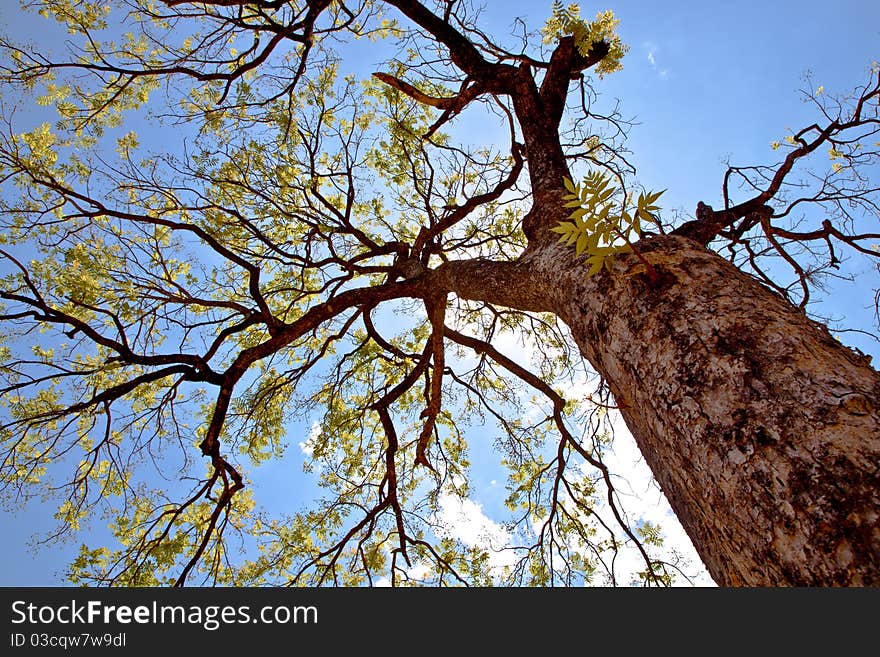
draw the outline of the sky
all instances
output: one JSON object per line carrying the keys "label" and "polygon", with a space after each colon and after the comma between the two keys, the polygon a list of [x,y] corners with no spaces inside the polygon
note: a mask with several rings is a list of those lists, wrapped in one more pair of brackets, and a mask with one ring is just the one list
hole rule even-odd
{"label": "sky", "polygon": [[[772,163],[777,157],[769,145],[785,136],[787,129],[809,124],[815,119],[798,94],[807,72],[831,94],[847,91],[866,80],[871,61],[880,59],[880,4],[876,0],[755,2],[708,1],[703,2],[618,0],[597,5],[581,3],[583,17],[591,17],[595,11],[612,9],[620,20],[619,35],[630,48],[621,71],[595,83],[604,104],[619,100],[621,113],[635,122],[627,143],[638,178],[648,189],[667,189],[662,206],[691,214],[698,201],[721,206],[721,184],[727,158],[734,164]],[[33,535],[51,528],[51,508],[35,503],[23,508],[4,511],[0,517],[0,585],[62,585],[60,576],[75,550],[78,542],[31,550]],[[491,455],[478,450],[473,455],[477,495],[467,501],[447,500],[442,512],[463,541],[503,543],[505,533],[499,522],[505,490],[489,464]],[[697,558],[684,533],[664,503],[631,440],[619,439],[615,461],[628,480],[630,494],[643,500],[643,517],[660,523],[668,543]],[[550,0],[489,1],[480,24],[488,35],[508,34],[515,16],[522,16],[530,28],[538,29],[550,13]],[[291,493],[285,475],[292,462],[300,462],[312,425],[306,421],[292,428],[290,458],[265,467],[265,480],[257,492],[278,500]],[[821,310],[870,329],[871,315],[864,290],[853,287],[836,291]],[[23,17],[13,0],[0,4],[0,30],[16,38],[45,39],[39,20]],[[382,59],[376,45],[360,44],[359,62],[365,70]],[[876,342],[853,337],[853,343],[865,352],[880,357]],[[711,580],[695,566],[696,584],[711,584]],[[93,528],[98,537],[104,532],[98,521]]]}

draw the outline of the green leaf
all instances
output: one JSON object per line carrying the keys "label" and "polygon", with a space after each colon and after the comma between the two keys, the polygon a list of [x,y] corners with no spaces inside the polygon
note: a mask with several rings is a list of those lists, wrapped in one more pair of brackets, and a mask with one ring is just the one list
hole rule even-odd
{"label": "green leaf", "polygon": [[603,266],[603,258],[600,256],[593,256],[595,257],[588,258],[586,262],[590,267],[588,271],[587,276],[592,276],[598,273],[602,270]]}
{"label": "green leaf", "polygon": [[646,200],[649,205],[655,203],[666,190],[664,189],[657,192],[652,193],[647,195]]}

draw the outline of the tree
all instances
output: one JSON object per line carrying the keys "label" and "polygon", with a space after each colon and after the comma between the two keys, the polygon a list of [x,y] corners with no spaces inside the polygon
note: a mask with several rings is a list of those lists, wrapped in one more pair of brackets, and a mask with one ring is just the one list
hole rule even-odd
{"label": "tree", "polygon": [[[616,406],[714,579],[721,584],[862,585],[880,583],[880,409],[880,376],[862,355],[846,347],[805,312],[811,291],[836,269],[843,248],[876,263],[878,188],[869,175],[878,158],[880,70],[849,98],[809,91],[820,119],[773,145],[785,154],[775,166],[730,167],[723,182],[724,208],[698,204],[695,218],[685,222],[660,217],[660,194],[636,188],[621,144],[625,122],[591,110],[595,80],[619,69],[624,52],[610,11],[584,21],[575,8],[554,3],[539,46],[524,30],[521,49],[505,50],[480,30],[472,9],[459,2],[296,0],[46,0],[40,9],[67,27],[72,44],[62,60],[4,39],[4,82],[34,92],[60,115],[57,123],[18,134],[9,105],[0,155],[4,184],[4,403],[2,486],[14,496],[51,486],[63,491],[59,533],[70,531],[101,502],[112,516],[118,547],[85,547],[69,573],[73,582],[106,584],[203,583],[364,584],[386,575],[393,583],[572,583],[615,580],[614,557],[624,548],[639,552],[646,584],[669,583],[677,565],[658,551],[658,528],[630,523],[606,466],[608,407]],[[488,552],[445,536],[435,517],[440,498],[468,492],[467,423],[489,415],[502,433],[496,447],[510,471],[511,558],[493,569]],[[256,512],[246,470],[281,454],[287,420],[318,407],[323,418],[307,445],[327,496],[318,507],[275,519]],[[332,43],[352,37],[395,40],[399,53],[369,79],[342,76]],[[508,149],[469,149],[454,141],[454,119],[467,108],[494,114],[508,127]],[[179,151],[149,152],[122,125],[148,120],[148,110],[188,138]],[[536,363],[520,363],[496,344],[506,330],[524,331],[541,349]],[[577,379],[584,358],[602,379],[590,399],[571,398],[563,384]],[[828,151],[833,166],[823,172],[801,167],[819,151]],[[389,335],[388,308],[405,313],[407,330]],[[155,467],[169,480],[161,489],[148,475]],[[541,413],[522,410],[531,395]]]}

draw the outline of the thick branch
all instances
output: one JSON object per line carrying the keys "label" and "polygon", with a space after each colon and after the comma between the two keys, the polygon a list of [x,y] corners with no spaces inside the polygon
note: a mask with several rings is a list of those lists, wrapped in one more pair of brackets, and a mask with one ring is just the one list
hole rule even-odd
{"label": "thick branch", "polygon": [[[739,229],[739,233],[761,223],[766,217],[770,202],[779,194],[796,163],[817,150],[821,145],[839,143],[838,135],[861,126],[880,126],[880,119],[863,115],[867,103],[880,98],[880,72],[876,81],[860,95],[850,118],[844,121],[840,116],[823,127],[815,123],[804,128],[792,136],[792,142],[799,145],[787,153],[786,157],[773,174],[766,187],[753,197],[734,206],[729,205],[728,182],[731,170],[725,175],[723,190],[726,208],[716,211],[702,202],[698,203],[696,220],[685,223],[672,233],[688,237],[706,245],[720,232],[731,227],[740,219],[747,218],[746,225]],[[812,140],[807,139],[814,133]],[[765,220],[763,225],[770,226]]]}
{"label": "thick branch", "polygon": [[448,49],[452,62],[469,76],[479,80],[488,80],[493,74],[498,66],[491,64],[484,59],[473,43],[447,22],[435,15],[420,3],[409,0],[387,0],[387,3],[395,7],[414,22],[428,32]]}
{"label": "thick branch", "polygon": [[415,463],[422,465],[436,472],[428,460],[427,453],[431,438],[434,432],[437,417],[441,409],[442,399],[442,386],[445,359],[443,339],[446,302],[445,294],[425,300],[425,303],[432,329],[430,342],[433,364],[430,380],[428,404],[421,416],[425,421],[417,442]]}
{"label": "thick branch", "polygon": [[548,118],[555,126],[559,125],[566,102],[570,80],[578,76],[580,72],[597,64],[609,53],[609,45],[602,41],[593,44],[587,56],[581,55],[575,46],[573,37],[568,36],[562,38],[551,56],[551,60],[540,89],[540,94],[544,104]]}

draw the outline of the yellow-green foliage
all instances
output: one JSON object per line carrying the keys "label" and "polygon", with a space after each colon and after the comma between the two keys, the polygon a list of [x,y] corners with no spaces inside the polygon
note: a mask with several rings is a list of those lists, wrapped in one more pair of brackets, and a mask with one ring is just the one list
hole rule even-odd
{"label": "yellow-green foliage", "polygon": [[553,3],[551,16],[547,21],[542,31],[544,43],[549,44],[565,36],[573,36],[580,55],[587,56],[595,43],[604,42],[609,46],[609,53],[596,65],[596,71],[600,78],[622,69],[621,61],[628,49],[615,32],[619,21],[610,10],[597,13],[595,20],[588,22],[580,18],[580,7],[576,4],[565,5],[557,0]]}
{"label": "yellow-green foliage", "polygon": [[610,270],[614,255],[631,251],[631,243],[641,235],[641,222],[652,220],[651,213],[659,209],[655,203],[663,192],[640,193],[632,212],[627,209],[628,197],[620,203],[616,200],[620,195],[620,190],[616,188],[610,176],[602,171],[597,170],[587,174],[580,185],[567,178],[563,180],[568,193],[563,195],[564,207],[573,208],[568,221],[561,222],[551,230],[560,234],[559,242],[575,247],[577,256],[587,255],[586,263],[589,267],[589,276],[598,273],[603,267]]}

